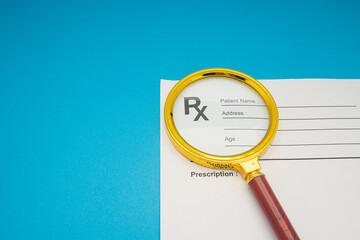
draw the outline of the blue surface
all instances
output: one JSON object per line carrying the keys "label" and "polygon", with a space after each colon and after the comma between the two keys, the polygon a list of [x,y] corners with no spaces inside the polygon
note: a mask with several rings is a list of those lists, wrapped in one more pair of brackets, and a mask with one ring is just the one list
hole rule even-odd
{"label": "blue surface", "polygon": [[0,1],[0,191],[0,239],[160,239],[159,102],[159,78],[178,79],[197,70],[212,67],[224,67],[239,70],[257,78],[360,78],[360,1],[219,1],[134,1],[130,3],[115,1]]}

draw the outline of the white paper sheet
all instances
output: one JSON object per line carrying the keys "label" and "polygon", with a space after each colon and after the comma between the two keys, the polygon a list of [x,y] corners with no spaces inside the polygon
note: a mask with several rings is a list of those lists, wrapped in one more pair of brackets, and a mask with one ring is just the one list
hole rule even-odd
{"label": "white paper sheet", "polygon": [[[360,80],[302,79],[285,79],[281,80],[265,80],[261,81],[273,96],[279,108],[279,129],[272,145],[260,161],[264,173],[301,239],[357,239],[358,217],[360,213],[360,177],[358,172],[360,167]],[[246,183],[237,172],[230,170],[220,170],[203,167],[186,159],[174,148],[166,135],[163,116],[163,110],[166,98],[176,81],[161,80],[161,87],[161,211],[161,240],[195,239],[199,240],[238,239],[250,239],[254,240],[277,239],[256,200]]]}

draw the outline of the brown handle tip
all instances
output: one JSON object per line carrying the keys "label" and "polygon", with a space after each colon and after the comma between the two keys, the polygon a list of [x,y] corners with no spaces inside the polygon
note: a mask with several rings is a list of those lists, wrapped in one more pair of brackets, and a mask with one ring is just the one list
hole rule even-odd
{"label": "brown handle tip", "polygon": [[284,240],[296,240],[300,239],[297,234],[286,214],[275,195],[265,177],[265,175],[260,175],[255,177],[250,180],[249,185],[257,199],[269,221],[275,233],[279,239]]}

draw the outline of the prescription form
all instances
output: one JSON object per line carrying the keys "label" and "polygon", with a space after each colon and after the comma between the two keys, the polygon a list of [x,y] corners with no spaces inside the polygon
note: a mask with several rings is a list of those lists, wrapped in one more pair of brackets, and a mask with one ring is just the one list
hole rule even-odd
{"label": "prescription form", "polygon": [[[259,80],[273,96],[278,107],[279,115],[279,126],[276,136],[267,152],[259,159],[262,169],[301,239],[357,239],[360,209],[360,79],[282,79],[280,80]],[[177,81],[161,80],[161,111],[160,115],[161,147],[161,240],[174,240],[195,239],[199,240],[240,239],[264,240],[276,238],[265,216],[248,186],[239,173],[232,170],[221,170],[204,167],[190,161],[180,154],[171,143],[166,134],[163,113],[164,105],[168,94]],[[236,147],[236,143],[229,137],[224,139],[224,144],[228,147]],[[232,107],[229,103],[229,113]],[[236,117],[230,115],[226,118]]]}

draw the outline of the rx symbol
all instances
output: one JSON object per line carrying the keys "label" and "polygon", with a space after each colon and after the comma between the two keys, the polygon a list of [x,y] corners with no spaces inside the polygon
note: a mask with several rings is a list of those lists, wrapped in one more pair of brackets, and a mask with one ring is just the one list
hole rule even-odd
{"label": "rx symbol", "polygon": [[[208,106],[204,106],[200,109],[199,107],[201,103],[200,99],[197,97],[184,97],[185,115],[189,115],[190,113],[190,108],[194,108],[197,112],[198,113],[194,120],[194,121],[198,121],[201,116],[204,120],[210,120],[205,116],[204,112],[207,107]],[[196,101],[192,103],[189,102],[192,101]]]}

